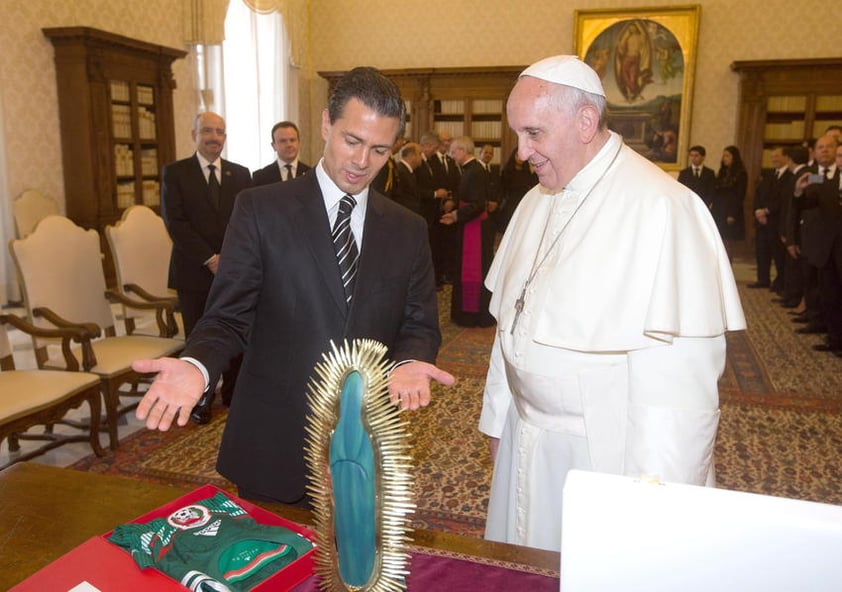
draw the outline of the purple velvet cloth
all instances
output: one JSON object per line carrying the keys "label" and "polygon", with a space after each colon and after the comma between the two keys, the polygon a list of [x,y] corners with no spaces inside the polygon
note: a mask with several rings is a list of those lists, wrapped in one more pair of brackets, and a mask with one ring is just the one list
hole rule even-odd
{"label": "purple velvet cloth", "polygon": [[[518,591],[541,592],[557,592],[559,588],[559,577],[536,574],[491,564],[486,560],[476,558],[472,560],[469,556],[459,555],[465,559],[437,556],[414,552],[412,557],[407,587],[410,592],[414,590],[418,591],[503,592]],[[318,592],[315,575],[294,588],[294,592]]]}

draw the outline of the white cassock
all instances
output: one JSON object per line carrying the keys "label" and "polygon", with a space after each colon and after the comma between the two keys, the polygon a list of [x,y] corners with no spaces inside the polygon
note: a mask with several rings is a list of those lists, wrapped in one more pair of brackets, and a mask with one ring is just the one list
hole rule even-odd
{"label": "white cassock", "polygon": [[[500,439],[485,530],[489,539],[554,550],[560,549],[562,490],[567,471],[574,468],[632,476],[653,475],[664,481],[713,486],[713,449],[719,417],[717,382],[725,367],[725,331],[745,329],[745,321],[732,271],[718,232],[702,199],[624,144],[614,132],[602,150],[560,193],[553,194],[538,186],[526,194],[511,221],[485,282],[493,294],[489,309],[498,321],[479,426],[483,433]],[[522,312],[518,317],[515,304],[530,274]]]}

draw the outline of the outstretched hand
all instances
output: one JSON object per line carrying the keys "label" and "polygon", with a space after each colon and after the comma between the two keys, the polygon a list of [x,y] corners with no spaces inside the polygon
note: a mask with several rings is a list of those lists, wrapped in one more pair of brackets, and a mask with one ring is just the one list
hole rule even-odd
{"label": "outstretched hand", "polygon": [[404,410],[416,410],[429,404],[431,399],[430,384],[432,379],[445,386],[450,386],[456,383],[456,378],[452,375],[427,362],[414,361],[399,365],[394,369],[390,377],[389,386],[390,400]]}
{"label": "outstretched hand", "polygon": [[147,429],[169,430],[175,418],[178,426],[183,426],[187,424],[192,410],[205,390],[205,380],[200,370],[194,365],[186,361],[173,358],[162,358],[151,360],[137,360],[132,365],[133,370],[142,374],[157,373],[154,381],[138,405],[136,415],[139,420],[146,420]]}

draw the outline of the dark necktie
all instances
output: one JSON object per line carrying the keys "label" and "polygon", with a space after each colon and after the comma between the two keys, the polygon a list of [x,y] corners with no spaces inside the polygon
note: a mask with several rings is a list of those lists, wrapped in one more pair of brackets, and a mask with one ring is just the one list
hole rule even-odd
{"label": "dark necktie", "polygon": [[694,175],[697,179],[700,178],[700,169],[698,168],[694,168]]}
{"label": "dark necktie", "polygon": [[446,173],[448,173],[448,165],[446,156],[440,153],[440,157],[441,161]]}
{"label": "dark necktie", "polygon": [[218,210],[220,206],[221,192],[221,188],[215,173],[216,166],[209,163],[208,168],[209,173],[208,178],[209,199],[214,208]]}
{"label": "dark necktie", "polygon": [[290,164],[285,164],[284,167],[286,170],[286,178],[283,180],[289,180],[293,178],[292,165]]}
{"label": "dark necktie", "polygon": [[346,303],[350,307],[358,264],[359,254],[350,224],[352,211],[356,204],[354,197],[346,194],[340,201],[339,208],[332,232],[333,241],[346,298]]}

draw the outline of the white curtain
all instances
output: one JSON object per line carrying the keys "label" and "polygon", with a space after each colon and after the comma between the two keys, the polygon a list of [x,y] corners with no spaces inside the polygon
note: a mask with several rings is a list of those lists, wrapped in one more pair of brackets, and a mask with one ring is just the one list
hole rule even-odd
{"label": "white curtain", "polygon": [[227,130],[226,157],[253,170],[271,163],[276,157],[271,145],[271,128],[275,123],[289,118],[288,114],[297,112],[297,96],[296,82],[290,65],[288,40],[280,11],[261,14],[254,12],[241,0],[230,1],[225,21],[225,38],[221,50],[221,74],[217,65],[220,61],[215,51],[206,52],[208,79],[206,83],[214,90],[214,109],[225,117]]}

